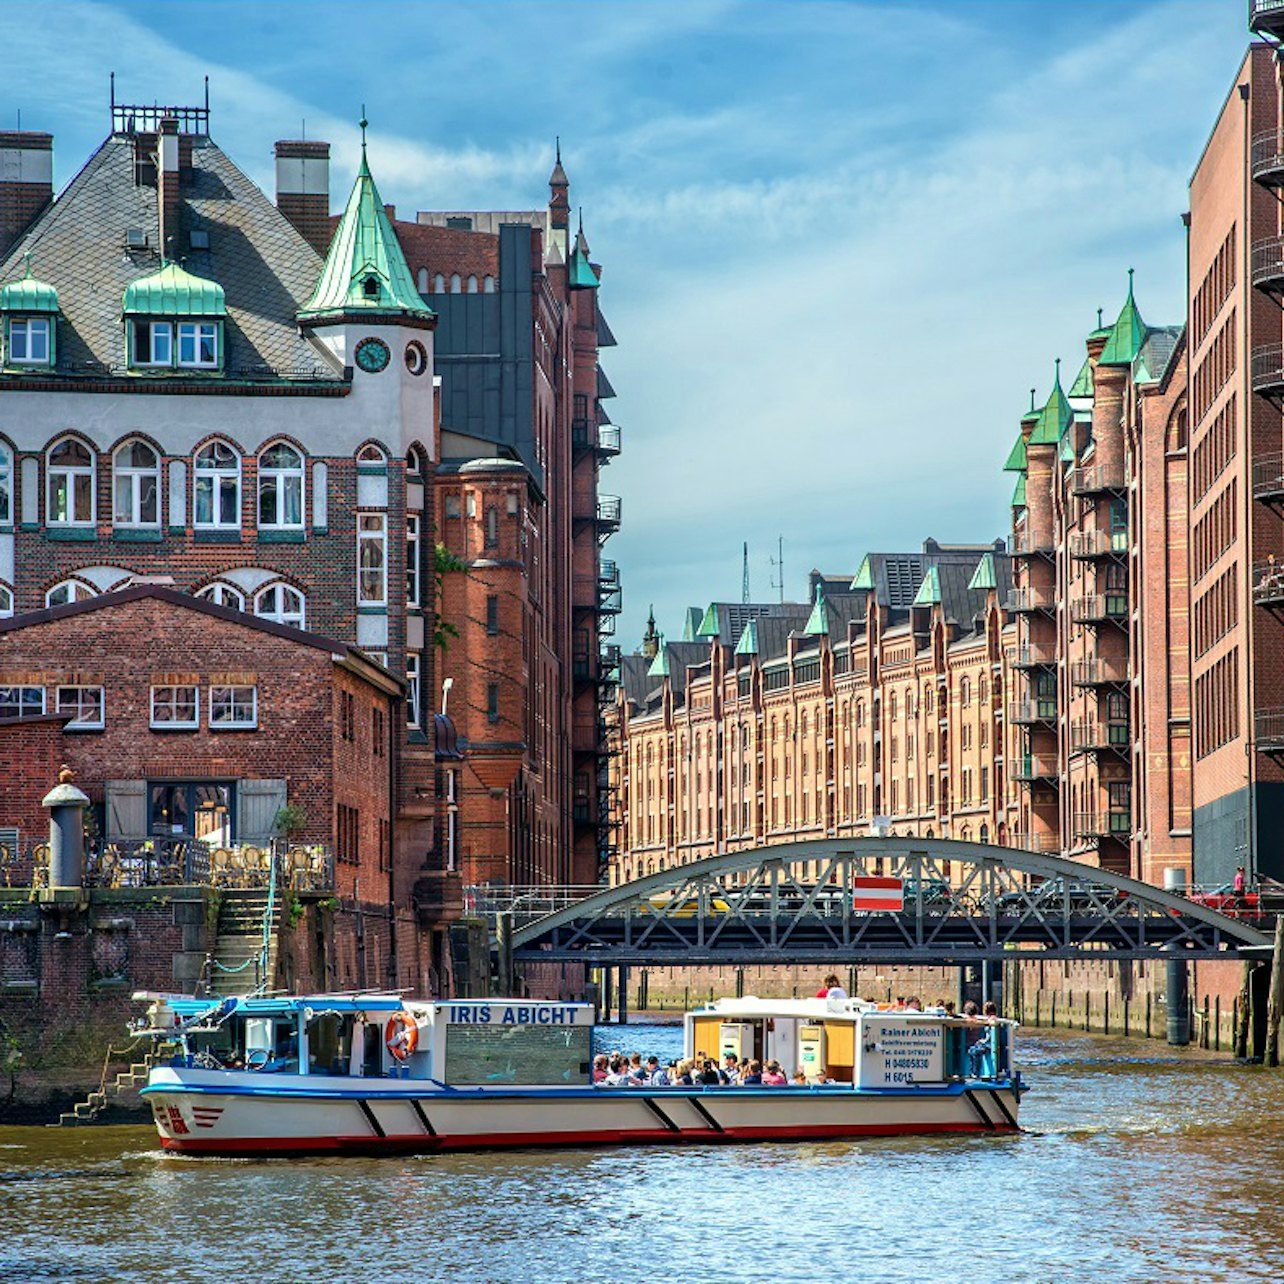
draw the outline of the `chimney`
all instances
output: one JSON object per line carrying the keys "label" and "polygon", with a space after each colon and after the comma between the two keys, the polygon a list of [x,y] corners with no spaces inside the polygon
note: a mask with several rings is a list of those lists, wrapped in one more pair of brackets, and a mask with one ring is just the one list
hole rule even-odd
{"label": "chimney", "polygon": [[12,247],[35,221],[52,199],[52,135],[39,132],[0,131],[0,259],[4,258]]}
{"label": "chimney", "polygon": [[180,204],[178,119],[172,115],[161,118],[157,144],[157,188],[159,212],[159,250],[163,259],[177,259],[179,255],[179,214]]}
{"label": "chimney", "polygon": [[321,141],[283,140],[275,143],[277,208],[318,253],[324,256],[328,249],[331,237],[329,209],[329,169],[330,143]]}

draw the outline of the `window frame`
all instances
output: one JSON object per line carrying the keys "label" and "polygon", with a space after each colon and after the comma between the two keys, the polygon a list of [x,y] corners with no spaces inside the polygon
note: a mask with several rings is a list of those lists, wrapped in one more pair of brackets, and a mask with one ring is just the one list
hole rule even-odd
{"label": "window frame", "polygon": [[[7,364],[26,366],[50,366],[53,360],[53,327],[51,318],[44,316],[14,316],[7,318],[5,359]],[[14,353],[14,327],[22,327],[27,355],[19,356]],[[43,334],[44,356],[30,356],[32,338],[38,333]]]}
{"label": "window frame", "polygon": [[[160,452],[144,439],[136,437],[123,442],[112,454],[112,519],[114,527],[130,529],[157,529],[161,525],[163,460]],[[148,468],[131,464],[122,465],[119,460],[123,452],[131,451],[136,446],[140,446],[151,453],[155,461],[154,467]],[[155,517],[147,520],[141,517],[143,494],[147,477],[155,481],[154,503]],[[118,484],[122,480],[129,480],[129,518],[122,518],[120,514]]]}
{"label": "window frame", "polygon": [[[155,731],[177,731],[200,730],[200,684],[178,683],[180,684],[151,684],[149,688],[149,728]],[[193,716],[191,721],[157,720],[157,696],[159,692],[171,692],[175,694],[169,698],[170,709],[177,709],[180,702],[177,692],[190,691]],[[186,705],[188,701],[184,699],[181,704]]]}
{"label": "window frame", "polygon": [[14,595],[13,590],[8,584],[0,583],[0,618],[11,618],[14,613]]}
{"label": "window frame", "polygon": [[[288,441],[278,439],[265,445],[257,457],[258,484],[256,494],[256,516],[258,529],[269,531],[303,531],[306,521],[306,457],[300,449]],[[285,507],[283,500],[288,482],[298,479],[298,521],[282,521],[281,517]],[[298,458],[298,466],[287,468],[264,464],[269,453],[278,449],[286,449]],[[275,519],[267,522],[263,517],[263,506],[266,488],[270,485],[274,488]]]}
{"label": "window frame", "polygon": [[[258,691],[257,684],[240,683],[209,683],[208,692],[207,727],[211,732],[215,732],[258,729]],[[235,710],[237,703],[236,692],[250,692],[250,711],[248,719],[241,717],[226,721],[216,720],[216,692],[229,692],[230,701],[228,708]]]}
{"label": "window frame", "polygon": [[[102,685],[86,684],[69,684],[58,686],[55,691],[54,709],[56,713],[71,711],[63,707],[63,693],[97,692],[97,716],[95,720],[88,720],[79,713],[64,726],[64,730],[78,732],[103,730],[105,726],[105,690]],[[83,701],[78,699],[74,707],[78,710],[83,708]]]}
{"label": "window frame", "polygon": [[[193,487],[193,530],[240,530],[243,522],[243,457],[241,452],[226,439],[214,438],[204,444],[194,453],[192,463]],[[217,447],[223,447],[235,457],[234,468],[224,464],[202,468],[201,457]],[[219,516],[225,481],[232,482],[236,518],[234,522],[223,522]],[[212,520],[201,520],[199,483],[204,479],[210,480],[209,501]]]}
{"label": "window frame", "polygon": [[406,605],[410,608],[421,608],[421,514],[409,511],[405,516],[406,530]]}
{"label": "window frame", "polygon": [[[388,526],[387,513],[382,511],[359,511],[356,515],[356,599],[358,607],[386,607],[388,603]],[[366,578],[368,574],[378,574],[377,594],[369,595],[366,591]],[[365,555],[371,548],[376,549],[379,561],[377,567],[367,568],[364,562]],[[366,523],[375,523],[373,527],[367,527]]]}
{"label": "window frame", "polygon": [[4,439],[0,438],[0,527],[7,527],[14,524],[13,500],[14,496],[13,484],[16,470],[14,451]]}
{"label": "window frame", "polygon": [[422,671],[422,656],[420,651],[407,650],[406,661],[407,696],[406,700],[407,718],[407,726],[413,728],[421,728],[423,721],[421,705]]}
{"label": "window frame", "polygon": [[[25,683],[0,684],[0,719],[6,718],[20,720],[24,718],[43,716],[47,709],[47,696],[45,686]],[[24,693],[39,693],[39,709],[24,710]],[[13,713],[6,713],[6,707],[12,703],[17,710]],[[15,697],[11,697],[11,693],[17,693]]]}
{"label": "window frame", "polygon": [[[277,580],[261,587],[253,596],[253,614],[257,617],[290,627],[304,629],[306,624],[307,598],[302,591],[283,581]],[[260,609],[261,604],[269,593],[280,596],[292,592],[299,600],[298,623],[293,619],[278,618],[283,615],[294,616],[295,612],[275,611],[266,613]]]}
{"label": "window frame", "polygon": [[[246,609],[246,594],[236,586],[226,581],[216,580],[197,590],[194,596],[202,600],[208,601],[215,605],[221,606],[240,611],[244,613]],[[238,599],[235,603],[216,600],[221,596],[229,596]]]}
{"label": "window frame", "polygon": [[[133,323],[133,365],[142,368],[173,368],[175,361],[175,325],[172,320],[154,319],[135,319]],[[161,334],[165,337],[166,355],[162,358],[157,358],[157,339]],[[145,339],[145,355],[140,349],[140,339]]]}
{"label": "window frame", "polygon": [[[97,596],[97,592],[91,585],[73,577],[69,577],[50,587],[45,594],[45,608],[52,608],[57,606],[68,605]],[[52,595],[63,589],[73,590],[68,602],[51,602]]]}
{"label": "window frame", "polygon": [[[45,452],[45,525],[63,528],[92,528],[97,524],[97,454],[90,444],[76,434],[64,434],[55,440]],[[71,500],[72,517],[58,519],[53,516],[55,509],[54,497],[57,477],[66,478],[67,495]],[[54,464],[54,454],[69,443],[81,447],[89,454],[89,464]],[[76,480],[87,476],[89,484],[89,517],[81,517],[76,514]]]}
{"label": "window frame", "polygon": [[[177,368],[198,369],[218,369],[221,364],[221,324],[216,321],[196,320],[178,321],[173,338],[173,363]],[[191,339],[194,353],[199,353],[204,331],[209,331],[213,349],[213,357],[208,361],[196,359],[186,360],[183,356],[184,340]]]}

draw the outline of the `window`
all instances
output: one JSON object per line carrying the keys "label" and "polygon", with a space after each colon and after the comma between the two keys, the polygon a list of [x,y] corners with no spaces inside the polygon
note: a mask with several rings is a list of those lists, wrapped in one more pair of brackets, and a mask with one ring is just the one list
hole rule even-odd
{"label": "window", "polygon": [[153,729],[162,730],[193,729],[199,727],[199,689],[197,685],[153,685],[151,689],[151,715],[150,722]]}
{"label": "window", "polygon": [[258,508],[260,529],[300,529],[303,524],[304,492],[304,472],[302,455],[295,449],[286,443],[277,443],[264,450],[259,459]]}
{"label": "window", "polygon": [[372,755],[377,758],[386,756],[386,744],[385,715],[383,709],[373,708],[371,721],[372,739]]}
{"label": "window", "polygon": [[387,597],[386,513],[359,513],[357,517],[357,551],[358,573],[357,601],[359,606],[386,606]]}
{"label": "window", "polygon": [[45,600],[47,607],[59,606],[90,598],[95,595],[94,590],[83,582],[75,580],[67,580],[53,587],[46,593]]}
{"label": "window", "polygon": [[478,293],[478,278],[474,275],[469,275],[466,284],[467,292],[473,294]]}
{"label": "window", "polygon": [[0,585],[0,618],[8,617],[13,615],[13,594],[11,589],[4,585]]}
{"label": "window", "polygon": [[166,322],[135,322],[134,327],[135,349],[135,364],[145,366],[169,366],[173,364],[173,323]]}
{"label": "window", "polygon": [[218,366],[218,324],[211,322],[180,322],[178,328],[178,365],[184,367],[213,368]]}
{"label": "window", "polygon": [[488,635],[497,635],[499,631],[499,599],[497,595],[488,595],[486,601],[486,631]]}
{"label": "window", "polygon": [[351,692],[339,692],[340,738],[347,742],[355,742],[355,698]]}
{"label": "window", "polygon": [[305,600],[303,594],[283,583],[277,583],[260,590],[254,601],[254,613],[261,618],[303,629],[305,621]]}
{"label": "window", "polygon": [[425,464],[423,451],[418,446],[411,446],[406,455],[406,473],[422,478],[428,476]]}
{"label": "window", "polygon": [[242,592],[228,583],[218,581],[204,587],[197,592],[196,596],[218,605],[244,611],[245,607],[245,598]]}
{"label": "window", "polygon": [[444,513],[446,518],[459,518],[461,515],[461,508],[459,494],[447,494],[444,498]]}
{"label": "window", "polygon": [[150,783],[151,820],[150,831],[155,834],[176,835],[189,834],[213,847],[226,846],[234,840],[233,785],[229,782]]}
{"label": "window", "polygon": [[406,596],[407,606],[416,607],[420,606],[420,516],[409,512],[406,516]]}
{"label": "window", "polygon": [[39,716],[45,714],[45,689],[41,686],[19,685],[0,686],[0,719],[9,719]]}
{"label": "window", "polygon": [[114,493],[113,521],[117,527],[150,527],[159,526],[160,460],[155,450],[142,441],[132,441],[118,448],[113,461]]}
{"label": "window", "polygon": [[66,438],[52,446],[47,458],[47,522],[52,525],[92,525],[95,520],[95,472],[93,455],[84,443],[74,438]]}
{"label": "window", "polygon": [[408,687],[406,701],[407,724],[412,727],[421,726],[420,711],[421,662],[420,652],[408,652],[406,661],[407,665],[407,681]]}
{"label": "window", "polygon": [[487,549],[498,547],[498,516],[497,509],[493,506],[488,506],[485,511],[484,524],[484,545]]}
{"label": "window", "polygon": [[425,294],[429,293],[429,275],[426,268],[420,268],[417,273],[416,282],[416,288],[420,294]]}
{"label": "window", "polygon": [[360,827],[358,810],[343,804],[336,804],[336,859],[341,863],[358,864],[360,859],[359,846],[359,837]]}
{"label": "window", "polygon": [[194,526],[198,529],[239,529],[241,524],[241,462],[239,453],[226,443],[217,440],[208,443],[197,452],[194,459]]}
{"label": "window", "polygon": [[56,697],[58,713],[73,713],[73,719],[65,725],[67,730],[103,729],[104,724],[104,688],[100,686],[63,686],[58,688]]}
{"label": "window", "polygon": [[490,294],[495,293],[495,278],[491,275],[486,275],[483,279],[483,293]]}
{"label": "window", "polygon": [[209,695],[209,726],[211,730],[250,729],[257,727],[257,687],[253,685],[211,685]]}
{"label": "window", "polygon": [[460,293],[462,284],[460,275],[456,273],[451,275],[450,280],[450,293]]}
{"label": "window", "polygon": [[361,448],[357,456],[357,465],[364,465],[382,467],[387,465],[387,457],[381,448],[373,444],[369,444]]}
{"label": "window", "polygon": [[50,363],[50,321],[46,318],[14,318],[9,321],[9,341],[7,358],[10,363],[19,364],[46,365]]}
{"label": "window", "polygon": [[12,454],[4,442],[0,440],[0,525],[9,525],[13,519],[12,497],[13,493],[13,459]]}
{"label": "window", "polygon": [[436,273],[433,278],[433,292],[438,293],[444,293],[446,290],[445,276],[441,273]]}
{"label": "window", "polygon": [[500,717],[499,702],[499,687],[497,683],[488,683],[487,688],[487,719],[493,723],[498,722]]}

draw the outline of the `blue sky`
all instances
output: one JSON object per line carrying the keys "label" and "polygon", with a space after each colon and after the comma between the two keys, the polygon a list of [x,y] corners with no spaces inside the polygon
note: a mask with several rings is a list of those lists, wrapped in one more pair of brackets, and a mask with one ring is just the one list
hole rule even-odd
{"label": "blue sky", "polygon": [[619,395],[609,409],[624,431],[625,453],[603,473],[603,489],[624,497],[624,529],[608,546],[623,568],[626,607],[618,639],[632,649],[651,601],[663,630],[678,630],[683,605],[740,596],[742,541],[749,541],[753,596],[773,598],[771,556],[784,536],[786,594],[801,597],[807,571],[854,572],[865,550],[915,549],[924,537],[977,542],[1006,533],[1011,479],[999,472],[1033,385],[1046,396],[1056,355],[1075,373],[1098,306],[1117,313],[1133,266],[1142,314],[1155,324],[1182,320],[1186,184],[1247,42],[1242,0],[847,3],[830,2],[464,3],[24,3],[2,0],[7,69],[0,85],[0,125],[51,130],[61,186],[106,133],[109,70],[122,100],[197,102],[210,75],[214,137],[270,194],[272,142],[301,130],[334,143],[333,198],[341,201],[356,165],[357,118],[364,102],[371,122],[371,162],[385,199],[400,209],[527,208],[543,202],[556,133],[604,282],[600,301],[621,344],[602,361]]}

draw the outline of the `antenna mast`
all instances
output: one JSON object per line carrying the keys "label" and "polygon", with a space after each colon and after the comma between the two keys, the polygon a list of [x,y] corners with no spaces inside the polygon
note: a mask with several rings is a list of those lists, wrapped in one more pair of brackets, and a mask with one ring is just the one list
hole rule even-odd
{"label": "antenna mast", "polygon": [[778,556],[770,559],[775,572],[772,582],[772,587],[778,588],[780,603],[784,602],[783,535],[778,537]]}
{"label": "antenna mast", "polygon": [[748,551],[747,540],[743,545],[742,601],[745,605],[751,601]]}

